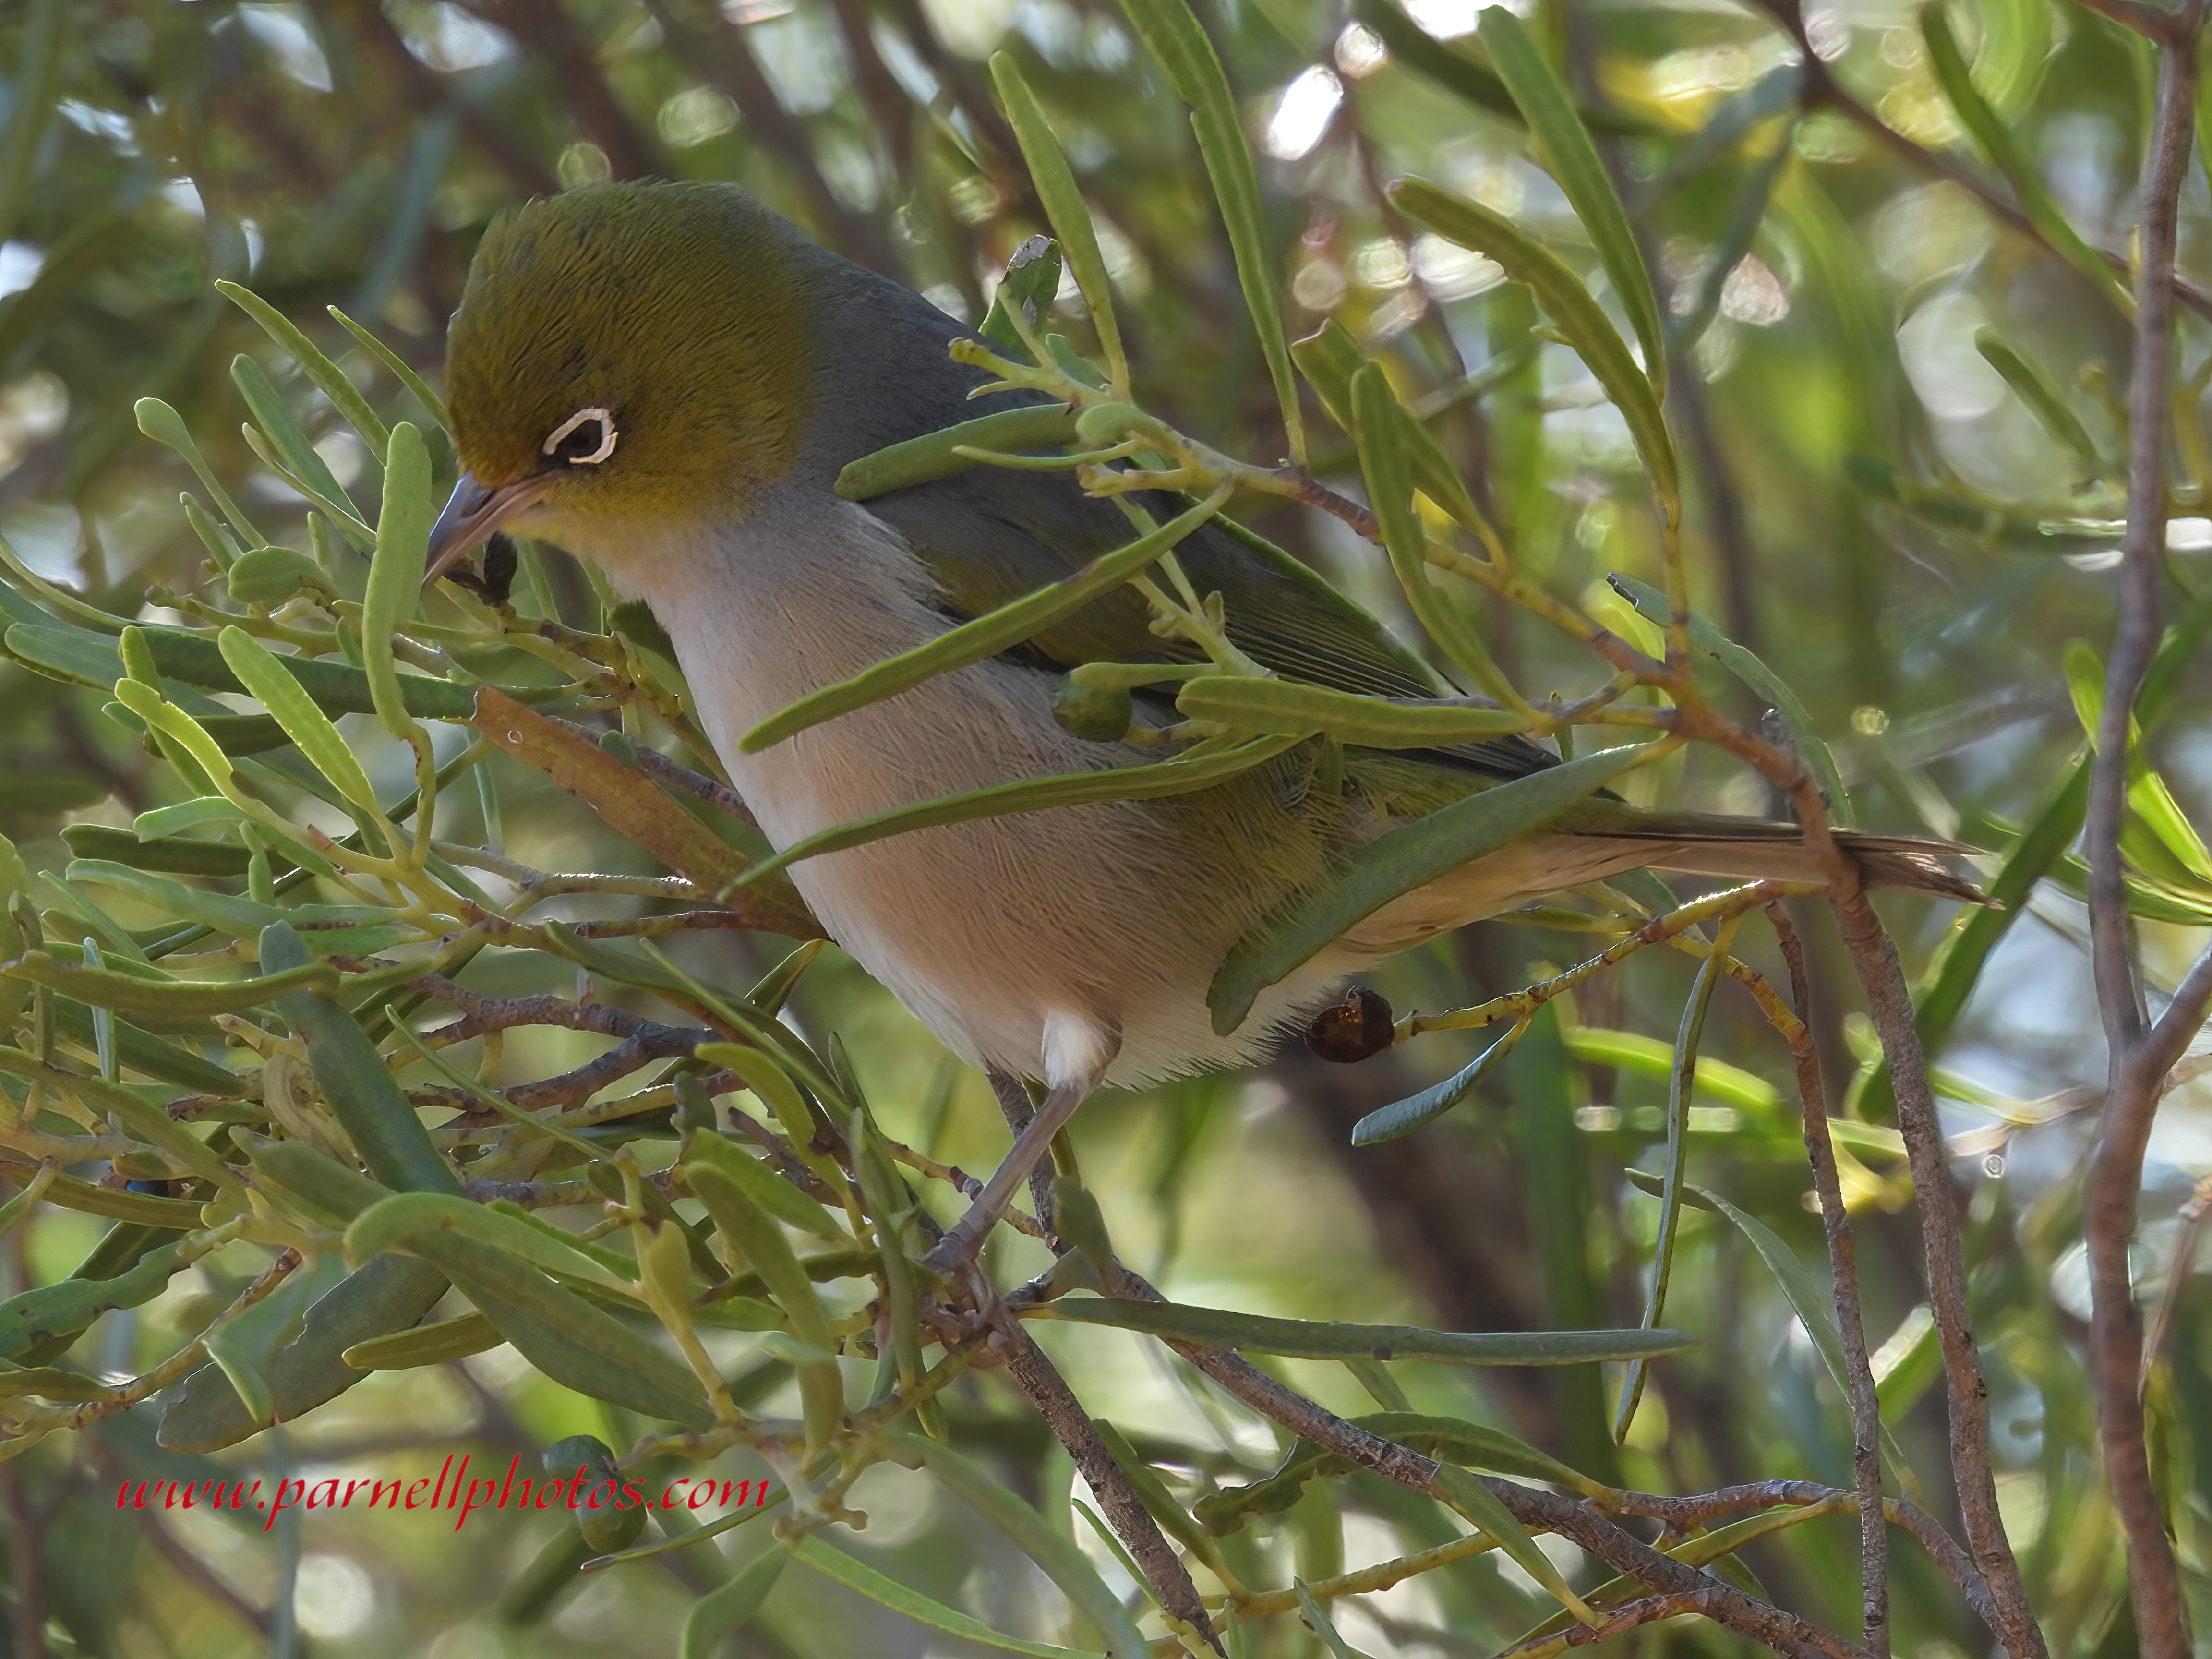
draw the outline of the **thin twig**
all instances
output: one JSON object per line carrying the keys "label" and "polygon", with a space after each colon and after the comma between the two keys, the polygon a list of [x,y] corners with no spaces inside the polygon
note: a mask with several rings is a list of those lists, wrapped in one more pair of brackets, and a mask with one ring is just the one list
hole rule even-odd
{"label": "thin twig", "polygon": [[994,1341],[1005,1350],[1007,1373],[1036,1407],[1088,1483],[1121,1540],[1147,1578],[1162,1607],[1172,1617],[1194,1627],[1219,1652],[1222,1645],[1181,1556],[1170,1546],[1089,1417],[1058,1370],[1030,1336],[1010,1318],[1000,1321]]}
{"label": "thin twig", "polygon": [[[2141,1650],[2151,1659],[2183,1659],[2191,1648],[2176,1562],[2152,1479],[2139,1387],[2144,1340],[2130,1270],[2144,1155],[2164,1076],[2195,1031],[2180,994],[2149,1038],[2119,843],[2124,820],[2135,703],[2162,629],[2160,588],[2166,517],[2163,466],[2172,327],[2171,302],[2179,192],[2188,173],[2196,97],[2195,38],[2203,17],[2202,0],[2188,0],[2177,14],[2159,18],[2160,63],[2156,105],[2142,191],[2136,331],[2130,389],[2129,512],[2120,573],[2119,618],[2107,672],[2087,816],[2092,958],[2108,1051],[2108,1088],[2101,1130],[2085,1188],[2083,1224],[2094,1299],[2089,1361],[2098,1401],[2100,1437],[2112,1499],[2127,1539],[2131,1595]],[[2212,973],[2191,975],[2212,986]]]}
{"label": "thin twig", "polygon": [[[1231,1352],[1171,1340],[1170,1346],[1248,1406],[1308,1440],[1425,1496],[1436,1497],[1436,1462],[1338,1417]],[[1523,1527],[1557,1532],[1616,1570],[1663,1594],[1705,1590],[1714,1583],[1707,1576],[1644,1545],[1582,1502],[1486,1477],[1485,1482]],[[1723,1585],[1706,1616],[1784,1655],[1859,1658],[1865,1650],[1796,1616]],[[1148,1283],[1115,1262],[1112,1286],[1116,1295],[1154,1302],[1164,1300]]]}
{"label": "thin twig", "polygon": [[1502,1651],[1497,1659],[1523,1659],[1603,1641],[1644,1625],[1692,1613],[1712,1617],[1720,1600],[1717,1592],[1724,1587],[1715,1585],[1702,1589],[1676,1592],[1632,1601],[1610,1613],[1601,1623],[1594,1626],[1574,1625],[1558,1635],[1533,1639]]}
{"label": "thin twig", "polygon": [[1856,1273],[1855,1237],[1843,1198],[1836,1157],[1828,1126],[1820,1064],[1808,1027],[1811,1002],[1805,952],[1782,904],[1770,904],[1766,909],[1788,969],[1798,1022],[1789,1037],[1798,1079],[1805,1142],[1821,1211],[1832,1272],[1832,1297],[1844,1360],[1854,1434],[1854,1471],[1859,1501],[1863,1644],[1878,1656],[1889,1653],[1887,1538],[1881,1508],[1881,1437],[1878,1395],[1868,1354]]}
{"label": "thin twig", "polygon": [[[1825,106],[1834,109],[1882,142],[1891,150],[1917,170],[1959,186],[2010,230],[2063,258],[2030,219],[1968,167],[1942,153],[1927,149],[1891,126],[1838,83],[1808,41],[1798,7],[1788,0],[1759,0],[1795,38],[1802,52],[1802,103],[1808,109]],[[2201,315],[2212,319],[2212,298],[2169,270],[2167,278],[2169,293]],[[2124,255],[2105,249],[2092,250],[2119,275],[2130,274],[2130,262]]]}
{"label": "thin twig", "polygon": [[2086,10],[2098,14],[2159,44],[2171,47],[2184,45],[2194,33],[2196,5],[2185,4],[2175,11],[2141,0],[2074,0]]}
{"label": "thin twig", "polygon": [[634,751],[639,770],[649,776],[691,794],[747,824],[758,827],[754,814],[737,792],[718,780],[683,765],[653,749],[640,744]]}

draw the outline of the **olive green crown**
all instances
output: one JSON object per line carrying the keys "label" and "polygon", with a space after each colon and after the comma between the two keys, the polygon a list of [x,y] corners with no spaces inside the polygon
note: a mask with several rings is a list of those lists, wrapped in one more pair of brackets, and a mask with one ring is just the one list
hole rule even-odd
{"label": "olive green crown", "polygon": [[[544,498],[557,511],[619,517],[742,514],[759,489],[785,475],[793,464],[811,361],[811,318],[796,273],[791,231],[739,188],[715,184],[609,184],[532,201],[496,219],[479,246],[448,336],[447,395],[459,459],[482,483],[497,487],[555,467],[562,473]],[[574,414],[589,407],[608,410],[619,441],[599,465],[565,465],[544,454],[545,440]]]}

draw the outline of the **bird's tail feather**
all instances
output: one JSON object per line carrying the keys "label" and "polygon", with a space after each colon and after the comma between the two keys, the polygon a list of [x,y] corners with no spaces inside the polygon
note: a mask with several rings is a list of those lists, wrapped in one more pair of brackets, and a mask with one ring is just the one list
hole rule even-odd
{"label": "bird's tail feather", "polygon": [[[1984,905],[1990,902],[1977,885],[1954,873],[1946,861],[1967,849],[1949,843],[1914,838],[1842,831],[1835,835],[1839,846],[1855,858],[1866,886]],[[1654,867],[1680,872],[1742,879],[1826,881],[1810,850],[1801,842],[1761,840],[1733,842],[1695,841],[1677,842],[1678,850],[1654,861]]]}
{"label": "bird's tail feather", "polygon": [[[1767,879],[1823,883],[1826,878],[1795,823],[1684,814],[1623,814],[1606,823],[1522,839],[1395,900],[1346,933],[1339,947],[1353,958],[1391,955],[1444,930],[1479,921],[1543,896],[1644,867],[1741,881]],[[1856,860],[1867,886],[1978,904],[1991,902],[1977,886],[1953,872],[1949,861],[1974,849],[1935,839],[1838,831],[1836,839]]]}

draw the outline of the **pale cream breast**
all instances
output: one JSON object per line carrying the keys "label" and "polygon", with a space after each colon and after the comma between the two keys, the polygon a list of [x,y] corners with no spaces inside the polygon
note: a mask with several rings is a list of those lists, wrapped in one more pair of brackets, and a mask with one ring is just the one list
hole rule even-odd
{"label": "pale cream breast", "polygon": [[[1204,993],[1225,951],[1279,890],[1234,865],[1244,850],[1209,832],[1203,817],[1163,804],[1124,803],[1000,817],[914,832],[799,863],[792,878],[832,936],[953,1049],[970,1060],[1048,1079],[1078,1026],[1120,1048],[1108,1080],[1129,1083],[1252,1060],[1283,1018],[1318,1000],[1338,970],[1323,963],[1274,991],[1235,1036],[1212,1033]],[[747,756],[738,738],[791,701],[943,633],[949,623],[928,601],[925,574],[891,530],[857,505],[839,502],[827,524],[811,508],[803,528],[766,515],[691,542],[548,526],[542,532],[603,564],[621,588],[648,601],[674,643],[706,732],[770,841],[779,848],[852,817],[966,789],[1133,761],[1139,751],[1075,739],[1051,719],[1049,677],[996,660],[974,665]]]}

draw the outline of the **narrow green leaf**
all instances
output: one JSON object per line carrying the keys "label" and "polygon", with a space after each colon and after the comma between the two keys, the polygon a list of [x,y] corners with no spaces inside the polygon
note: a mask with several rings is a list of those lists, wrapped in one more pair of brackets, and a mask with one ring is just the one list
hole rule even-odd
{"label": "narrow green leaf", "polygon": [[303,688],[259,642],[237,627],[226,627],[217,638],[224,659],[246,690],[270,713],[299,750],[348,800],[378,817],[383,816],[374,789],[351,747]]}
{"label": "narrow green leaf", "polygon": [[[333,305],[326,307],[328,313],[403,383],[443,429],[450,433],[453,425],[447,407],[439,394],[407,363],[369,331]],[[355,422],[373,449],[378,447],[378,441]]]}
{"label": "narrow green leaf", "polygon": [[1029,1557],[1061,1590],[1103,1638],[1110,1659],[1149,1659],[1149,1648],[1124,1609],[1073,1541],[1054,1531],[1035,1509],[966,1457],[935,1442],[912,1436],[884,1436],[886,1443],[902,1461],[909,1458],[927,1469]]}
{"label": "narrow green leaf", "polygon": [[793,843],[775,856],[750,866],[726,891],[740,890],[803,859],[867,843],[906,831],[989,817],[1109,801],[1162,799],[1203,789],[1283,754],[1303,739],[1273,736],[1223,745],[1218,738],[1170,760],[1032,779],[957,793],[857,818]]}
{"label": "narrow green leaf", "polygon": [[1097,1420],[1097,1429],[1111,1457],[1147,1510],[1168,1534],[1194,1555],[1227,1585],[1237,1585],[1237,1577],[1228,1565],[1218,1540],[1174,1498],[1155,1468],[1139,1455],[1117,1425],[1103,1418]]}
{"label": "narrow green leaf", "polygon": [[211,470],[182,418],[172,406],[157,398],[141,398],[134,408],[139,428],[147,436],[171,448],[185,459],[244,544],[257,547],[269,541],[242,513]]}
{"label": "narrow green leaf", "polygon": [[[307,1046],[309,1061],[319,1088],[374,1176],[395,1190],[459,1194],[460,1182],[432,1142],[428,1130],[352,1014],[318,990],[303,988],[276,1000],[274,1006]],[[280,972],[306,969],[310,959],[305,945],[289,926],[280,922],[265,928],[259,939],[259,958],[264,966]]]}
{"label": "narrow green leaf", "polygon": [[962,448],[999,453],[1018,453],[1075,440],[1076,413],[1059,403],[1046,403],[1006,410],[878,450],[847,465],[838,477],[835,490],[844,500],[860,501],[961,472],[982,463],[956,452]]}
{"label": "narrow green leaf", "polygon": [[1062,150],[1013,58],[1002,51],[989,60],[993,78],[1039,198],[1091,315],[1108,365],[1109,379],[1117,396],[1128,396],[1128,369],[1109,288],[1107,270],[1092,220]]}
{"label": "narrow green leaf", "polygon": [[[106,690],[125,674],[119,655],[111,646],[75,630],[19,624],[6,630],[5,645],[9,654],[57,677]],[[245,690],[216,641],[170,628],[141,628],[158,672],[166,678],[211,691],[239,693]],[[374,702],[365,672],[343,662],[277,656],[274,659],[326,714],[374,713]],[[407,711],[418,717],[467,721],[474,712],[475,686],[410,673],[397,676]],[[565,688],[501,687],[517,700],[535,704],[554,702],[569,695]]]}
{"label": "narrow green leaf", "polygon": [[1984,156],[2010,184],[2024,213],[2045,242],[2129,318],[2134,313],[2133,297],[2122,276],[2079,236],[2048,191],[2040,171],[1976,88],[1964,57],[1938,3],[1923,7],[1919,19],[1930,70],[1954,112]]}
{"label": "narrow green leaf", "polygon": [[[1851,823],[1851,805],[1830,750],[1818,733],[1810,714],[1791,688],[1753,653],[1724,636],[1711,622],[1693,612],[1689,619],[1692,641],[1770,703],[1782,719],[1797,751],[1830,805],[1833,823],[1841,827]],[[1672,615],[1665,595],[1650,585],[1617,572],[1607,575],[1607,583],[1645,619],[1664,628]]]}
{"label": "narrow green leaf", "polygon": [[725,1582],[695,1601],[684,1621],[679,1643],[680,1659],[708,1659],[723,1650],[723,1640],[745,1626],[757,1613],[793,1556],[794,1544],[782,1541],[752,1559]]}
{"label": "narrow green leaf", "polygon": [[844,1410],[842,1380],[834,1356],[837,1346],[824,1307],[772,1213],[717,1162],[689,1164],[686,1179],[722,1236],[764,1284],[771,1297],[790,1320],[792,1333],[804,1349],[793,1357],[799,1381],[809,1459],[827,1445]]}
{"label": "narrow green leaf", "polygon": [[[348,1277],[309,1308],[301,1334],[282,1349],[267,1369],[272,1418],[288,1421],[303,1415],[369,1375],[347,1364],[341,1355],[356,1343],[415,1325],[447,1291],[445,1275],[421,1262],[386,1257]],[[187,1453],[209,1452],[230,1445],[267,1425],[249,1411],[221,1370],[210,1364],[195,1372],[166,1396],[157,1437],[165,1449]]]}
{"label": "narrow green leaf", "polygon": [[[1420,418],[1395,399],[1395,429],[1418,487],[1443,510],[1494,550],[1497,534],[1470,495],[1462,476]],[[1332,317],[1316,333],[1291,344],[1292,357],[1334,422],[1358,437],[1357,414],[1352,391],[1353,377],[1373,362],[1343,325]],[[1487,661],[1486,647],[1476,647],[1484,661]]]}
{"label": "narrow green leaf", "polygon": [[215,289],[247,313],[298,365],[360,435],[368,450],[374,465],[380,465],[389,446],[390,432],[342,370],[310,343],[304,334],[261,297],[235,283],[217,281]]}
{"label": "narrow green leaf", "polygon": [[[1642,1324],[1654,1328],[1663,1313],[1679,1229],[1681,1190],[1687,1158],[1687,1116],[1704,1025],[1739,919],[1732,916],[1721,924],[1711,950],[1701,963],[1679,1024],[1669,1078],[1661,1216],[1653,1252],[1653,1265]],[[1649,1373],[1647,1360],[1631,1361],[1623,1382],[1613,1426],[1615,1442],[1625,1442]]]}
{"label": "narrow green leaf", "polygon": [[1409,217],[1448,239],[1496,259],[1513,281],[1527,287],[1623,415],[1670,526],[1680,519],[1680,484],[1676,458],[1653,385],[1638,368],[1620,337],[1581,282],[1564,263],[1500,215],[1419,178],[1408,178],[1389,187],[1391,198]]}
{"label": "narrow green leaf", "polygon": [[800,699],[751,728],[738,741],[744,752],[757,752],[811,726],[902,692],[932,677],[983,660],[1030,638],[1139,574],[1213,516],[1228,494],[1225,488],[1199,505],[1113,552],[1095,558],[1071,575],[955,628],[946,634]]}
{"label": "narrow green leaf", "polygon": [[[295,472],[288,457],[254,423],[244,423],[240,430],[249,447],[270,471],[316,508],[354,544],[363,548],[373,544],[374,531],[348,505],[345,497],[327,494],[313,481]],[[235,572],[243,558],[231,562],[230,570]]]}
{"label": "narrow green leaf", "polygon": [[360,516],[344,489],[298,422],[285,398],[272,383],[259,362],[242,353],[232,360],[231,376],[253,417],[286,469],[319,496],[340,508],[344,518],[359,523]]}
{"label": "narrow green leaf", "polygon": [[598,1253],[554,1227],[538,1228],[505,1212],[450,1194],[422,1191],[396,1194],[357,1216],[346,1229],[345,1247],[349,1258],[361,1262],[394,1249],[406,1249],[425,1233],[446,1234],[485,1249],[501,1250],[553,1276],[586,1279],[623,1294],[635,1288],[631,1280],[609,1268]]}
{"label": "narrow green leaf", "polygon": [[730,1137],[711,1128],[693,1135],[685,1156],[686,1168],[699,1163],[711,1164],[747,1193],[758,1206],[776,1218],[804,1231],[849,1248],[854,1241],[817,1200],[765,1166],[761,1159],[741,1149]]}
{"label": "narrow green leaf", "polygon": [[1437,586],[1427,563],[1428,537],[1413,502],[1407,451],[1419,459],[1421,447],[1405,443],[1407,427],[1419,430],[1391,391],[1381,366],[1370,362],[1359,368],[1347,381],[1349,428],[1353,433],[1369,495],[1394,572],[1419,623],[1455,665],[1494,696],[1510,704],[1519,702],[1518,695],[1496,665],[1481,636],[1464,613],[1452,606]]}
{"label": "narrow green leaf", "polygon": [[792,1553],[799,1563],[896,1613],[975,1645],[1039,1659],[1105,1659],[1096,1650],[1071,1649],[1013,1638],[896,1581],[825,1542],[818,1534],[808,1534]]}
{"label": "narrow green leaf", "polygon": [[1448,1112],[1469,1097],[1487,1076],[1509,1055],[1529,1025],[1525,1018],[1517,1022],[1465,1068],[1428,1089],[1366,1115],[1354,1126],[1350,1143],[1358,1147],[1397,1139]]}
{"label": "narrow green leaf", "polygon": [[309,987],[335,991],[341,981],[337,969],[313,960],[277,972],[223,981],[150,978],[118,969],[72,966],[58,960],[51,951],[32,951],[0,968],[0,975],[40,986],[91,1007],[135,1011],[151,1016],[179,1018],[237,1012]]}
{"label": "narrow green leaf", "polygon": [[56,1367],[37,1366],[0,1372],[0,1398],[15,1399],[31,1396],[55,1402],[112,1400],[118,1398],[118,1391],[102,1384],[92,1376]]}
{"label": "narrow green leaf", "polygon": [[71,1279],[28,1290],[0,1303],[0,1360],[21,1361],[43,1337],[84,1329],[100,1313],[111,1309],[139,1307],[163,1291],[185,1264],[179,1260],[184,1244],[181,1240],[153,1249],[122,1273],[94,1280]]}
{"label": "narrow green leaf", "polygon": [[[1723,1216],[1738,1228],[1762,1261],[1822,1358],[1838,1389],[1849,1395],[1849,1385],[1838,1329],[1829,1296],[1816,1284],[1813,1273],[1789,1245],[1760,1221],[1709,1189],[1683,1181],[1680,1188],[1683,1202]],[[1662,1180],[1640,1170],[1629,1170],[1629,1177],[1638,1188],[1656,1194],[1664,1190]],[[1893,1468],[1906,1468],[1902,1452],[1884,1430],[1885,1447]]]}
{"label": "narrow green leaf", "polygon": [[659,1418],[703,1429],[714,1419],[690,1369],[621,1320],[509,1255],[447,1232],[416,1234],[410,1249],[451,1279],[535,1367],[562,1386]]}
{"label": "narrow green leaf", "polygon": [[1437,1496],[1494,1542],[1582,1623],[1595,1625],[1597,1616],[1570,1587],[1556,1565],[1547,1558],[1480,1476],[1449,1463],[1439,1464],[1431,1484]]}
{"label": "narrow green leaf", "polygon": [[[204,1206],[188,1200],[176,1200],[123,1188],[107,1188],[58,1173],[42,1194],[47,1203],[79,1212],[169,1231],[192,1231],[202,1227]],[[0,1236],[4,1236],[6,1226],[0,1226]]]}
{"label": "narrow green leaf", "polygon": [[1475,33],[1497,72],[1526,120],[1540,161],[1557,180],[1591,240],[1641,345],[1646,377],[1654,387],[1664,388],[1667,375],[1662,323],[1650,276],[1625,210],[1561,81],[1528,34],[1519,18],[1502,5],[1484,9]]}
{"label": "narrow green leaf", "polygon": [[204,1338],[208,1355],[222,1372],[246,1407],[257,1419],[273,1420],[276,1406],[274,1372],[283,1346],[297,1333],[300,1315],[317,1277],[327,1282],[343,1276],[343,1265],[330,1258],[318,1258],[307,1270],[295,1273],[270,1297],[236,1317],[220,1321]]}
{"label": "narrow green leaf", "polygon": [[107,886],[171,915],[241,939],[252,937],[274,921],[289,920],[319,957],[335,954],[366,955],[419,935],[419,929],[396,921],[398,912],[378,906],[302,904],[281,908],[174,882],[110,860],[82,859],[72,861],[64,872],[69,881]]}
{"label": "narrow green leaf", "polygon": [[1277,1318],[1194,1306],[1071,1295],[1022,1309],[1021,1317],[1068,1321],[1139,1331],[1170,1340],[1305,1358],[1427,1359],[1462,1365],[1561,1365],[1656,1357],[1695,1346],[1698,1340],[1682,1332],[1614,1330],[1532,1333],[1451,1333],[1406,1326],[1376,1326]]}
{"label": "narrow green leaf", "polygon": [[1274,279],[1276,258],[1269,243],[1255,167],[1219,57],[1185,0],[1122,0],[1124,12],[1182,100],[1192,108],[1193,125],[1230,240],[1245,300],[1276,390],[1293,463],[1303,465],[1306,456],[1303,424]]}
{"label": "narrow green leaf", "polygon": [[[1523,120],[1502,79],[1449,43],[1436,39],[1419,26],[1395,0],[1352,0],[1352,15],[1380,38],[1390,58],[1471,103],[1514,125]],[[1579,112],[1584,126],[1615,136],[1652,137],[1650,122],[1607,109],[1581,107]]]}
{"label": "narrow green leaf", "polygon": [[336,592],[327,574],[313,558],[282,546],[250,550],[234,561],[227,574],[227,590],[234,602],[249,605],[278,606],[301,591],[313,591],[326,597]]}
{"label": "narrow green leaf", "polygon": [[[1652,1078],[1668,1078],[1674,1070],[1674,1051],[1665,1042],[1638,1034],[1577,1024],[1560,1033],[1568,1053],[1579,1060],[1620,1068]],[[1700,1057],[1694,1082],[1699,1095],[1755,1114],[1766,1115],[1780,1110],[1784,1103],[1780,1091],[1771,1083],[1727,1062]]]}
{"label": "narrow green leaf", "polygon": [[1304,1620],[1318,1638],[1330,1659],[1367,1659],[1366,1656],[1352,1648],[1342,1638],[1315,1598],[1304,1578],[1294,1578],[1294,1587]]}
{"label": "narrow green leaf", "polygon": [[2038,367],[2012,349],[1995,330],[1985,326],[1977,330],[1973,339],[1978,354],[1998,373],[2052,439],[2075,455],[2091,479],[2106,476],[2108,469],[2077,416]]}
{"label": "narrow green leaf", "polygon": [[1298,737],[1324,733],[1346,744],[1385,749],[1420,748],[1462,743],[1524,730],[1528,722],[1510,711],[1445,701],[1421,702],[1365,696],[1294,681],[1238,675],[1208,675],[1185,681],[1177,696],[1177,708],[1186,718],[1217,722],[1251,732]]}
{"label": "narrow green leaf", "polygon": [[428,536],[436,509],[431,493],[428,456],[419,429],[405,422],[392,428],[386,465],[385,487],[362,619],[364,665],[377,714],[394,738],[410,741],[412,731],[391,647],[392,635],[415,612],[427,562]]}
{"label": "narrow green leaf", "polygon": [[408,1369],[442,1364],[489,1350],[504,1341],[497,1328],[479,1312],[361,1341],[343,1350],[345,1364],[361,1370]]}
{"label": "narrow green leaf", "polygon": [[[792,1145],[795,1154],[836,1192],[845,1178],[834,1159],[811,1148],[818,1127],[789,1072],[768,1048],[718,1042],[701,1045],[694,1054],[702,1062],[732,1072],[766,1103]],[[767,1020],[763,1030],[777,1023]]]}
{"label": "narrow green leaf", "polygon": [[1296,901],[1239,941],[1218,971],[1207,996],[1216,1030],[1225,1035],[1241,1024],[1261,990],[1281,980],[1385,904],[1544,825],[1635,763],[1644,749],[1626,746],[1601,751],[1504,784],[1493,785],[1385,834],[1357,852],[1325,888]]}

